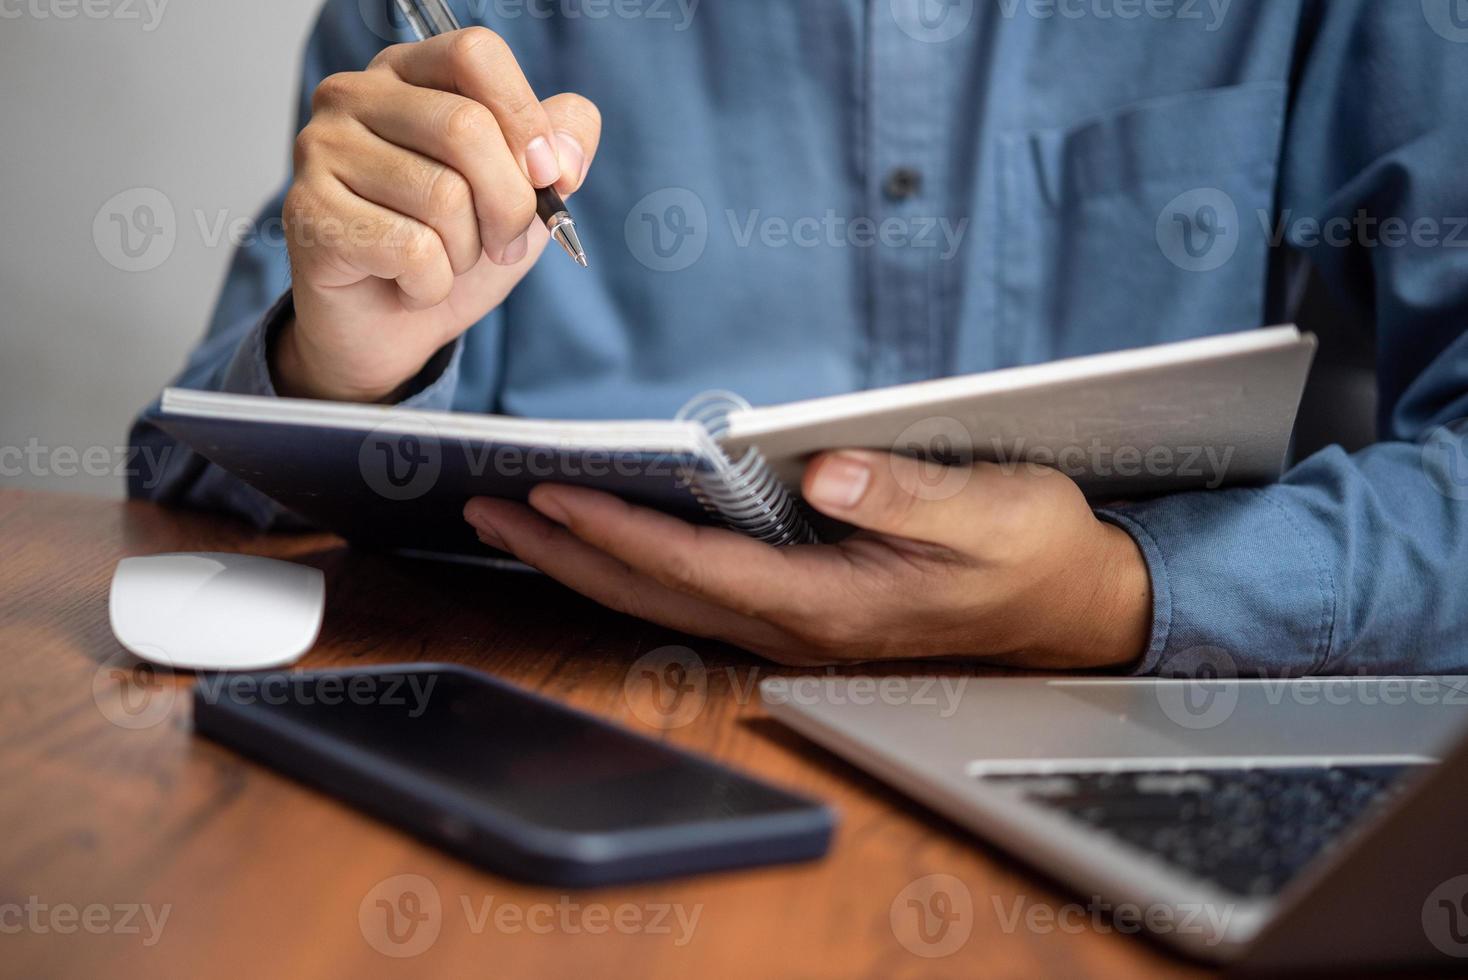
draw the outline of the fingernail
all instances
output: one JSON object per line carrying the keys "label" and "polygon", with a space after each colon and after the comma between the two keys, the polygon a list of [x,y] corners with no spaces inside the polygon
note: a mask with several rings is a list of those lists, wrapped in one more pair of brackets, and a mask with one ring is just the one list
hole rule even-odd
{"label": "fingernail", "polygon": [[568,524],[568,515],[566,510],[553,494],[543,492],[536,494],[531,503],[533,508],[556,523],[564,525]]}
{"label": "fingernail", "polygon": [[869,467],[851,457],[836,456],[827,459],[820,466],[808,492],[813,504],[844,510],[852,509],[860,502],[870,484],[871,474]]}
{"label": "fingernail", "polygon": [[502,538],[484,512],[486,508],[476,499],[467,504],[463,513],[464,518],[475,530],[480,541],[492,547],[507,551]]}
{"label": "fingernail", "polygon": [[506,247],[501,257],[501,264],[512,265],[522,261],[528,252],[528,229]]}
{"label": "fingernail", "polygon": [[544,137],[536,137],[526,148],[526,162],[528,174],[533,184],[539,187],[549,186],[557,181],[561,174],[561,165],[557,158],[556,151]]}
{"label": "fingernail", "polygon": [[578,141],[570,134],[564,131],[557,131],[556,135],[561,163],[564,174],[572,175],[576,178],[578,186],[584,175],[586,164],[585,155]]}

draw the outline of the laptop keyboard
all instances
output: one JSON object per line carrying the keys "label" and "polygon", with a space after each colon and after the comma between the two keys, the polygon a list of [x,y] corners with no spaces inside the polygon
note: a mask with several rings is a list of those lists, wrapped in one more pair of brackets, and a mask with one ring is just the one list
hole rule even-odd
{"label": "laptop keyboard", "polygon": [[1239,896],[1264,898],[1275,894],[1359,817],[1399,793],[1410,765],[1181,770],[1040,775],[986,775],[981,780],[1016,790],[1032,801],[1062,812]]}

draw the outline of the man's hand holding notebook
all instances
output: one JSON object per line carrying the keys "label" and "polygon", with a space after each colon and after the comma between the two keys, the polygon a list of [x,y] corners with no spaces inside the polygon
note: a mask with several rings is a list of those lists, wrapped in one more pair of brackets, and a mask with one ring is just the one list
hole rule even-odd
{"label": "man's hand holding notebook", "polygon": [[156,424],[307,519],[367,546],[464,558],[507,553],[606,605],[788,662],[975,656],[1038,667],[1123,665],[1141,655],[1151,617],[1148,568],[1128,533],[1096,516],[1091,501],[1272,481],[1281,473],[1315,340],[1289,326],[752,409],[727,392],[700,396],[671,422],[558,422],[174,390],[166,392]]}

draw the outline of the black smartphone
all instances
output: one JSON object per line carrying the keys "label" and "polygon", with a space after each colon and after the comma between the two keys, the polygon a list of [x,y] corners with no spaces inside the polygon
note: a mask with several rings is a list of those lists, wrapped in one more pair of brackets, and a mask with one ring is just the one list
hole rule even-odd
{"label": "black smartphone", "polygon": [[813,859],[828,851],[834,814],[825,806],[462,666],[431,664],[289,673],[279,671],[198,677],[194,692],[194,729],[206,736],[495,872],[539,883],[573,887],[603,885],[739,867]]}

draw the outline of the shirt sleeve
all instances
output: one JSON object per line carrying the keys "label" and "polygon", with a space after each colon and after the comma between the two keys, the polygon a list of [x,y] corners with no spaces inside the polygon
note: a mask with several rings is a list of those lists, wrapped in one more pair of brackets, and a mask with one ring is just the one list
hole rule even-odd
{"label": "shirt sleeve", "polygon": [[1187,673],[1200,663],[1246,675],[1453,673],[1468,669],[1468,337],[1468,119],[1462,96],[1468,89],[1468,31],[1434,21],[1431,4],[1327,0],[1306,5],[1281,172],[1278,219],[1290,246],[1305,254],[1341,298],[1370,313],[1376,326],[1379,443],[1353,455],[1332,447],[1301,461],[1275,486],[1180,494],[1099,512],[1132,534],[1146,558],[1154,590],[1152,635],[1137,673]]}
{"label": "shirt sleeve", "polygon": [[[275,396],[266,356],[272,332],[293,313],[288,256],[281,219],[284,190],[268,203],[255,224],[256,234],[237,250],[207,332],[172,386],[266,396]],[[128,491],[132,497],[181,506],[233,513],[263,528],[299,526],[301,522],[258,491],[198,455],[146,421],[147,415],[158,408],[156,400],[131,428]],[[323,9],[305,49],[297,118],[297,132],[309,119],[311,95],[322,78],[339,71],[362,69],[389,40],[386,19],[378,36],[352,0],[331,0]],[[441,350],[412,384],[403,406],[426,409],[449,409],[455,397],[463,338]]]}

